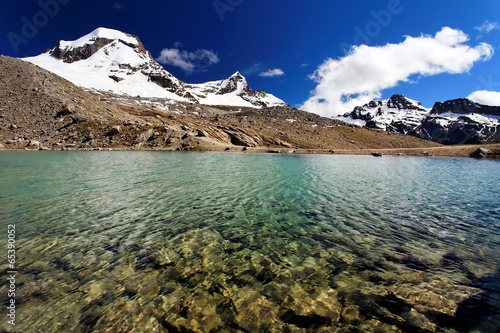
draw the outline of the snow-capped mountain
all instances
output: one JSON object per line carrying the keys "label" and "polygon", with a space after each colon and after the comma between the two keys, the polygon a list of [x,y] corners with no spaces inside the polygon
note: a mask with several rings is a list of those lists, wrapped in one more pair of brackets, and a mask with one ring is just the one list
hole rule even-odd
{"label": "snow-capped mountain", "polygon": [[500,107],[488,106],[479,104],[467,99],[455,99],[443,103],[437,102],[427,116],[422,120],[420,125],[415,130],[414,134],[422,138],[445,144],[456,144],[461,143],[468,144],[494,142],[500,142]]}
{"label": "snow-capped mountain", "polygon": [[237,72],[225,80],[213,81],[200,84],[187,84],[186,88],[201,104],[210,105],[232,105],[255,107],[263,107],[282,106],[287,105],[283,101],[270,94],[268,94],[263,91],[253,91],[248,84],[246,79],[238,72]]}
{"label": "snow-capped mountain", "polygon": [[406,134],[410,132],[420,125],[421,120],[429,113],[430,109],[424,108],[419,102],[409,99],[402,95],[393,95],[390,99],[383,101],[372,101],[362,106],[357,107],[350,113],[344,115],[347,121],[352,122],[351,118],[356,124],[370,128],[375,128],[393,132],[398,132]]}
{"label": "snow-capped mountain", "polygon": [[414,135],[429,140],[446,144],[500,142],[500,107],[485,106],[466,99],[449,100],[443,103],[437,102],[432,109],[425,108],[419,102],[409,99],[402,95],[394,95],[389,100],[381,101],[374,101],[356,108],[339,119],[370,128],[376,128],[388,131]]}
{"label": "snow-capped mountain", "polygon": [[155,61],[150,52],[146,49],[137,36],[106,28],[99,28],[88,34],[74,41],[61,41],[52,49],[40,55],[22,59],[39,66],[67,79],[73,83],[82,87],[98,91],[111,92],[119,95],[138,96],[148,98],[160,98],[183,102],[197,103],[209,105],[224,105],[250,107],[284,106],[286,103],[270,94],[259,91],[253,91],[248,85],[244,77],[237,73],[227,79],[200,84],[188,85],[176,78]]}

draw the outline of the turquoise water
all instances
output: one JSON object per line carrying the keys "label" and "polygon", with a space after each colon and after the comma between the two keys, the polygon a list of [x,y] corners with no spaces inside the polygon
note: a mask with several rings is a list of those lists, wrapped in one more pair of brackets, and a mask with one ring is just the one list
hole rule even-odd
{"label": "turquoise water", "polygon": [[[8,224],[16,224],[16,327],[3,320],[1,328],[9,332],[442,332],[494,332],[500,329],[500,162],[466,159],[352,156],[160,152],[1,152],[0,157],[0,227],[7,236]],[[1,303],[9,304],[7,282],[0,287]],[[7,275],[6,236],[2,241],[5,252],[2,268]]]}

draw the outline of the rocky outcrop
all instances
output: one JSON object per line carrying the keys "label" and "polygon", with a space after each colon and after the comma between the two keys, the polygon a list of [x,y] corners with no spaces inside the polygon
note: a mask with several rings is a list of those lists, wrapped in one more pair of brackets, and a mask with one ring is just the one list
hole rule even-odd
{"label": "rocky outcrop", "polygon": [[98,38],[91,44],[86,44],[80,47],[72,48],[64,47],[61,42],[49,52],[50,55],[67,63],[74,63],[72,62],[88,59],[103,47],[113,42],[113,39],[102,38]]}

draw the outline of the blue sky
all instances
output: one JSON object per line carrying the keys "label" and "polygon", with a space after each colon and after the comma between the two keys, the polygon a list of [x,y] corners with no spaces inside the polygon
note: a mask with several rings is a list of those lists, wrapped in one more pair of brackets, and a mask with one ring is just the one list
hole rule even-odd
{"label": "blue sky", "polygon": [[[49,0],[18,0],[3,3],[0,13],[0,54],[18,57],[37,55],[56,45],[59,40],[74,40],[99,27],[113,28],[138,36],[155,58],[162,60],[164,67],[178,78],[189,83],[198,83],[227,77],[238,70],[245,76],[253,89],[262,89],[275,95],[295,107],[318,108],[320,114],[331,115],[369,98],[387,98],[398,92],[421,102],[427,107],[432,107],[433,102],[468,96],[476,91],[500,91],[500,1],[445,0],[441,1],[413,0],[367,0],[345,1],[321,0],[303,1],[223,0],[183,1],[163,0],[147,1],[115,0],[111,1]],[[349,48],[353,45],[362,46],[357,51]],[[407,70],[422,62],[421,66]]]}

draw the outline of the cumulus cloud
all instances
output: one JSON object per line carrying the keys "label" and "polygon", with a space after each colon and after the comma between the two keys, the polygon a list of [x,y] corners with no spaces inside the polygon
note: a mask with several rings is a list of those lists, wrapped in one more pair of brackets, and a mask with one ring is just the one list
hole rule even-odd
{"label": "cumulus cloud", "polygon": [[498,29],[500,29],[500,25],[496,22],[491,22],[487,20],[481,26],[475,27],[476,30],[480,32],[480,34],[478,37],[478,38],[482,38],[485,34],[489,34],[492,31]]}
{"label": "cumulus cloud", "polygon": [[435,36],[425,35],[414,37],[406,36],[404,41],[398,44],[387,44],[383,46],[373,47],[365,45],[353,46],[350,51],[345,57],[338,59],[328,59],[309,77],[318,83],[310,98],[302,105],[302,109],[325,116],[337,116],[350,111],[356,106],[363,105],[371,100],[381,98],[382,90],[396,86],[401,82],[415,82],[414,76],[430,76],[443,73],[457,74],[469,71],[475,62],[489,60],[493,54],[493,47],[485,43],[472,47],[464,44],[470,39],[465,33],[445,26],[441,31],[437,32]]}
{"label": "cumulus cloud", "polygon": [[259,75],[259,76],[264,77],[277,77],[282,76],[285,74],[283,70],[275,68],[276,69],[270,69],[264,72],[261,72]]}
{"label": "cumulus cloud", "polygon": [[[161,51],[160,56],[156,59],[160,64],[174,66],[180,68],[190,75],[191,73],[205,71],[208,67],[218,63],[219,59],[216,53],[210,50],[200,49],[193,52],[184,51],[177,48],[166,48]],[[177,46],[181,46],[181,43],[176,43]]]}
{"label": "cumulus cloud", "polygon": [[481,90],[482,91],[477,91],[468,96],[467,98],[477,103],[485,105],[494,106],[500,106],[500,92],[493,91]]}

